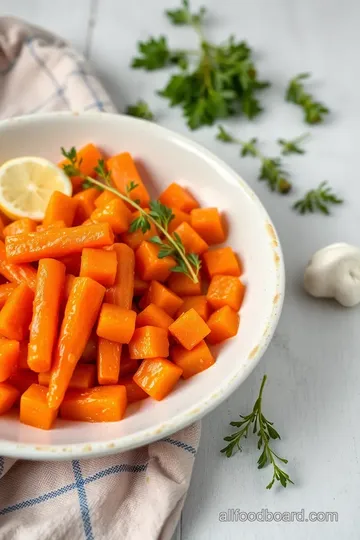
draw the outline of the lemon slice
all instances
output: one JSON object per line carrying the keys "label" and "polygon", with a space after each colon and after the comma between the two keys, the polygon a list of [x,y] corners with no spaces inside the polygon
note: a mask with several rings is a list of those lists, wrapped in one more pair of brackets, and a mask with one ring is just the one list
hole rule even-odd
{"label": "lemon slice", "polygon": [[0,208],[2,212],[12,219],[16,219],[27,217],[40,222],[44,217],[45,212],[49,199],[54,191],[59,191],[70,196],[72,195],[72,185],[70,180],[64,172],[64,171],[46,159],[38,157],[26,156],[13,159],[6,162],[0,166]]}

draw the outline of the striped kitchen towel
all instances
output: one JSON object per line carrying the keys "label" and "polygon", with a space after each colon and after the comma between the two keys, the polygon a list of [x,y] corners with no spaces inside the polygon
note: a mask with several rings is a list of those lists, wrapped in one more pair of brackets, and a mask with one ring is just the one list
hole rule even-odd
{"label": "striped kitchen towel", "polygon": [[[200,435],[200,424],[197,423],[172,436],[139,449],[103,458],[62,462],[33,462],[0,457],[0,540],[58,540],[62,539],[81,540],[135,540],[170,539],[177,525],[188,489]],[[97,111],[116,112],[112,102],[100,83],[92,73],[83,57],[57,36],[12,18],[0,18],[0,118],[18,115],[56,110]]]}

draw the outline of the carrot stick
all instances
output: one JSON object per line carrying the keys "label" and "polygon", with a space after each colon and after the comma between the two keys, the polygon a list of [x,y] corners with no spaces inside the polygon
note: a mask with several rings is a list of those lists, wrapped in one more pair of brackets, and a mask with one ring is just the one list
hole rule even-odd
{"label": "carrot stick", "polygon": [[10,340],[2,338],[0,341],[0,382],[4,382],[12,375],[16,372],[18,364],[18,360],[20,351],[20,346],[19,342],[14,340]]}
{"label": "carrot stick", "polygon": [[65,265],[57,260],[51,259],[43,259],[39,262],[37,278],[37,282],[33,307],[33,316],[31,324],[28,354],[28,364],[31,370],[38,372],[45,372],[51,369],[52,354],[57,333],[60,304],[64,293],[65,273]]}
{"label": "carrot stick", "polygon": [[98,383],[101,385],[106,385],[115,384],[118,382],[120,371],[120,362],[122,346],[121,344],[102,338],[98,338],[97,363],[97,373]]}
{"label": "carrot stick", "polygon": [[0,313],[0,334],[8,339],[20,341],[24,340],[28,335],[29,327],[31,320],[34,295],[33,291],[24,283],[22,283],[12,292],[5,304]]}
{"label": "carrot stick", "polygon": [[0,285],[0,309],[2,308],[13,291],[17,286],[16,284],[12,283],[6,283]]}
{"label": "carrot stick", "polygon": [[109,224],[102,223],[85,226],[80,226],[71,228],[55,229],[49,229],[45,231],[25,234],[20,234],[6,237],[5,242],[7,259],[11,262],[22,263],[36,261],[42,258],[56,258],[75,253],[81,252],[83,248],[90,247],[100,247],[111,245],[114,239],[113,233]]}
{"label": "carrot stick", "polygon": [[61,417],[68,420],[91,422],[105,422],[120,421],[124,416],[127,404],[127,393],[124,386],[116,385],[108,387],[98,387],[80,391],[78,390],[70,390],[66,395],[60,410]]}
{"label": "carrot stick", "polygon": [[66,305],[65,312],[60,332],[57,348],[55,352],[54,360],[49,387],[48,400],[49,407],[56,410],[60,405],[63,399],[76,365],[80,358],[85,348],[98,315],[105,292],[105,288],[90,278],[82,278],[80,277],[75,279]]}
{"label": "carrot stick", "polygon": [[26,232],[35,232],[37,225],[35,221],[29,218],[23,218],[12,222],[3,229],[3,237],[10,235],[18,234]]}
{"label": "carrot stick", "polygon": [[24,282],[33,290],[35,290],[36,282],[36,270],[29,264],[16,264],[12,263],[7,260],[6,255],[5,244],[0,239],[0,274],[4,277],[11,282],[18,284]]}

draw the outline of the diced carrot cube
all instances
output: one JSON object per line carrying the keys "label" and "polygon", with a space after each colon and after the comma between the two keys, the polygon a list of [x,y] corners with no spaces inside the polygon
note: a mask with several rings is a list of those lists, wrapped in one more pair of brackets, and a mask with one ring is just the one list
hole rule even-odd
{"label": "diced carrot cube", "polygon": [[37,384],[32,384],[22,395],[20,401],[20,422],[24,424],[46,430],[49,430],[52,426],[57,416],[57,409],[49,409],[47,402],[47,387],[41,386]]}
{"label": "diced carrot cube", "polygon": [[0,385],[0,415],[1,415],[9,411],[20,397],[20,393],[18,389],[10,384],[2,382]]}
{"label": "diced carrot cube", "polygon": [[149,304],[142,312],[137,315],[136,322],[136,327],[151,326],[155,326],[161,328],[167,329],[174,321],[168,314],[168,313],[161,308],[153,304]]}
{"label": "diced carrot cube", "polygon": [[31,322],[32,316],[34,293],[25,283],[21,283],[11,294],[0,313],[0,334],[10,340],[22,341],[29,335],[29,326]]}
{"label": "diced carrot cube", "polygon": [[89,218],[96,208],[95,203],[100,194],[100,191],[94,187],[95,188],[89,188],[81,191],[72,198],[77,201],[77,208],[75,214],[74,221],[75,225],[80,225]]}
{"label": "diced carrot cube", "polygon": [[185,212],[190,212],[194,209],[199,207],[199,203],[187,190],[176,183],[172,183],[162,192],[159,198],[160,202],[166,206],[172,208],[172,207],[177,208]]}
{"label": "diced carrot cube", "polygon": [[58,191],[54,191],[48,203],[43,221],[43,226],[46,227],[57,221],[61,220],[65,221],[66,227],[71,227],[73,223],[78,204],[77,200],[66,195]]}
{"label": "diced carrot cube", "polygon": [[22,218],[12,222],[4,228],[2,232],[4,237],[10,235],[23,233],[36,232],[37,223],[33,220],[29,218]]}
{"label": "diced carrot cube", "polygon": [[[157,230],[154,224],[150,222],[150,229],[144,233],[139,229],[133,232],[126,232],[121,235],[121,241],[125,243],[134,250],[136,250],[144,240],[148,240],[157,234]],[[139,211],[132,214],[130,221],[130,226],[133,221],[141,215]],[[150,209],[143,209],[148,213]]]}
{"label": "diced carrot cube", "polygon": [[156,305],[166,311],[172,318],[176,312],[183,304],[183,300],[177,295],[171,291],[165,286],[157,281],[153,280],[150,285],[148,292],[145,296],[144,301],[139,304],[141,308],[144,308],[151,303]]}
{"label": "diced carrot cube", "polygon": [[176,266],[176,263],[172,257],[168,256],[160,259],[158,255],[160,247],[152,243],[145,241],[143,241],[140,245],[135,254],[136,260],[136,269],[137,273],[142,280],[149,281],[151,280],[164,281],[169,277],[172,268]]}
{"label": "diced carrot cube", "polygon": [[114,341],[118,343],[127,344],[129,343],[134,333],[136,318],[136,312],[122,308],[116,305],[104,303],[102,306],[99,317],[97,328],[97,335],[108,340]]}
{"label": "diced carrot cube", "polygon": [[95,206],[96,208],[100,208],[105,206],[110,202],[119,198],[119,197],[110,191],[106,190],[104,190],[95,201]]}
{"label": "diced carrot cube", "polygon": [[211,250],[203,254],[203,258],[206,270],[211,278],[215,275],[225,275],[238,277],[242,274],[242,269],[236,256],[231,247],[222,248]]}
{"label": "diced carrot cube", "polygon": [[169,355],[169,346],[168,333],[165,329],[152,326],[145,326],[136,329],[129,344],[129,354],[131,359],[138,359],[162,357],[165,358]]}
{"label": "diced carrot cube", "polygon": [[180,345],[173,347],[171,351],[171,358],[173,362],[183,370],[182,377],[186,379],[207,369],[214,364],[215,361],[206,343],[202,340],[199,344],[189,351]]}
{"label": "diced carrot cube", "polygon": [[[141,296],[145,293],[146,293],[150,286],[149,282],[142,280],[136,276],[135,275],[134,282],[134,296]],[[1,297],[1,284],[0,286],[0,299]]]}
{"label": "diced carrot cube", "polygon": [[4,306],[7,300],[11,294],[17,286],[17,284],[15,283],[2,283],[4,284],[0,284],[0,309]]}
{"label": "diced carrot cube", "polygon": [[[96,366],[93,364],[78,364],[75,368],[72,376],[70,380],[68,388],[71,389],[85,389],[90,388],[94,386],[96,381]],[[38,373],[38,381],[39,385],[44,386],[48,386],[50,381],[51,375],[51,371],[46,372]]]}
{"label": "diced carrot cube", "polygon": [[64,399],[60,407],[60,416],[65,419],[70,420],[92,422],[113,422],[120,421],[124,416],[127,404],[127,395],[125,386],[115,385],[105,386],[92,388],[85,390],[69,390],[66,394]]}
{"label": "diced carrot cube", "polygon": [[204,321],[207,321],[210,311],[206,296],[200,295],[198,296],[189,296],[183,297],[183,303],[177,312],[176,316],[178,317],[192,308],[197,312]]}
{"label": "diced carrot cube", "polygon": [[208,250],[208,245],[194,229],[188,224],[188,223],[184,222],[176,228],[173,234],[178,234],[182,242],[187,253],[194,253],[199,255],[203,253]]}
{"label": "diced carrot cube", "polygon": [[132,157],[127,151],[110,158],[107,162],[107,166],[111,173],[111,178],[114,185],[121,193],[126,194],[130,184],[137,186],[128,193],[128,196],[134,201],[138,200],[141,207],[145,208],[148,207],[150,200],[150,196],[142,180]]}
{"label": "diced carrot cube", "polygon": [[191,219],[190,214],[187,213],[177,208],[172,208],[173,218],[170,222],[168,227],[168,231],[171,235],[175,229],[184,222],[191,224]]}
{"label": "diced carrot cube", "polygon": [[208,342],[211,344],[216,344],[235,336],[238,331],[240,319],[239,314],[227,305],[225,305],[210,315],[207,323],[211,331],[207,338]]}
{"label": "diced carrot cube", "polygon": [[129,377],[119,379],[119,384],[125,386],[127,395],[127,400],[129,404],[140,401],[149,397],[147,393],[133,380],[132,376],[127,376]]}
{"label": "diced carrot cube", "polygon": [[119,234],[126,232],[128,230],[131,217],[131,213],[122,200],[119,197],[109,202],[106,206],[95,209],[91,215],[90,218],[93,222],[98,223],[109,223],[114,233]]}
{"label": "diced carrot cube", "polygon": [[194,283],[192,279],[186,275],[182,273],[172,273],[167,281],[167,285],[171,291],[180,296],[194,296],[201,295],[202,284],[200,275],[197,277],[199,278],[198,283]]}
{"label": "diced carrot cube", "polygon": [[224,242],[226,237],[220,213],[217,208],[200,208],[192,210],[191,215],[191,227],[209,244],[218,244]]}
{"label": "diced carrot cube", "polygon": [[[90,176],[94,175],[95,171],[95,167],[97,167],[99,160],[104,159],[99,149],[90,143],[80,149],[77,153],[77,166],[80,170],[81,173],[85,176]],[[80,175],[80,177],[72,177],[71,180],[73,185],[74,193],[82,189],[83,179]],[[65,165],[69,164],[69,161],[66,159],[61,162],[57,165],[61,168]]]}
{"label": "diced carrot cube", "polygon": [[210,333],[210,329],[205,322],[195,310],[192,307],[190,310],[184,313],[179,317],[169,327],[169,331],[183,347],[189,350],[193,349],[197,345]]}
{"label": "diced carrot cube", "polygon": [[169,394],[176,384],[182,374],[182,369],[165,358],[150,358],[143,361],[134,376],[133,379],[144,391],[154,399],[161,400]]}
{"label": "diced carrot cube", "polygon": [[117,257],[114,251],[89,248],[85,248],[82,252],[80,272],[80,277],[89,277],[93,279],[104,286],[109,287],[114,284],[117,270]]}
{"label": "diced carrot cube", "polygon": [[245,287],[239,279],[233,276],[215,275],[211,280],[207,294],[207,299],[210,306],[215,310],[227,305],[236,311],[240,309],[245,292]]}

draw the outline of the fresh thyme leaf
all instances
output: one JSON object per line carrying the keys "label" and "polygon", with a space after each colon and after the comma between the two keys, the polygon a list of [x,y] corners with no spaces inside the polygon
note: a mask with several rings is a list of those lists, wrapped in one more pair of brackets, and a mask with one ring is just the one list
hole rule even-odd
{"label": "fresh thyme leaf", "polygon": [[172,212],[171,208],[169,208],[164,205],[159,201],[155,200],[151,200],[149,204],[150,211],[149,214],[167,231],[169,224],[175,216]]}
{"label": "fresh thyme leaf", "polygon": [[138,183],[137,185],[134,181],[130,181],[128,185],[126,187],[126,193],[128,194],[132,192],[132,191],[138,187]]}
{"label": "fresh thyme leaf", "polygon": [[144,213],[131,222],[129,229],[130,234],[131,233],[138,231],[136,230],[142,230],[140,231],[144,234],[149,230],[151,229],[151,226],[146,214]]}
{"label": "fresh thyme leaf", "polygon": [[243,419],[239,422],[230,422],[231,426],[241,428],[223,440],[229,444],[220,451],[228,457],[232,457],[234,453],[241,450],[240,442],[248,437],[249,429],[253,425],[252,431],[258,438],[257,448],[261,451],[257,464],[260,469],[271,463],[273,469],[273,475],[271,480],[265,489],[271,489],[275,481],[279,481],[283,487],[287,487],[288,483],[294,484],[288,474],[279,467],[276,461],[287,464],[287,460],[277,455],[270,446],[270,440],[280,439],[280,436],[273,426],[273,423],[267,420],[262,412],[262,396],[267,377],[268,376],[264,375],[261,385],[258,397],[250,414],[246,416],[239,416]]}
{"label": "fresh thyme leaf", "polygon": [[282,147],[281,153],[282,155],[299,154],[304,154],[305,151],[300,145],[304,142],[309,138],[309,134],[307,133],[291,140],[282,139],[278,139],[278,144]]}
{"label": "fresh thyme leaf", "polygon": [[105,162],[102,158],[101,160],[98,160],[98,164],[94,169],[98,176],[103,180],[105,184],[110,184],[110,172],[107,170]]}
{"label": "fresh thyme leaf", "polygon": [[168,10],[165,12],[170,21],[175,25],[183,25],[200,24],[202,21],[206,12],[206,8],[201,7],[198,13],[191,13],[188,0],[182,0],[182,7],[174,10]]}
{"label": "fresh thyme leaf", "polygon": [[126,114],[135,117],[145,119],[150,121],[154,119],[154,116],[148,105],[145,101],[141,100],[139,100],[133,105],[129,105],[126,110]]}
{"label": "fresh thyme leaf", "polygon": [[231,143],[236,142],[235,140],[230,133],[226,131],[224,127],[220,125],[218,125],[218,132],[215,138],[223,142],[227,142]]}
{"label": "fresh thyme leaf", "polygon": [[342,204],[343,200],[333,193],[332,189],[328,186],[327,182],[323,182],[315,189],[309,190],[305,195],[303,199],[298,200],[292,207],[301,214],[320,212],[326,215],[330,214],[329,206],[334,205]]}
{"label": "fresh thyme leaf", "polygon": [[99,186],[100,185],[95,185],[91,182],[88,180],[84,180],[82,183],[82,189],[87,190],[85,189],[93,188],[93,187],[99,191],[102,192],[104,191],[104,188]]}
{"label": "fresh thyme leaf", "polygon": [[62,146],[61,148],[61,154],[70,162],[63,165],[63,169],[65,173],[66,174],[70,177],[78,176],[80,173],[79,167],[77,161],[77,152],[75,147],[71,147],[69,151],[66,151]]}
{"label": "fresh thyme leaf", "polygon": [[140,55],[132,60],[132,68],[141,68],[150,71],[165,67],[170,62],[171,56],[171,52],[168,46],[165,36],[161,36],[157,39],[150,37],[148,41],[138,42],[138,48]]}
{"label": "fresh thyme leaf", "polygon": [[323,122],[324,116],[329,113],[329,109],[322,103],[314,100],[313,96],[305,91],[303,81],[310,77],[310,73],[301,73],[289,81],[285,96],[286,101],[299,105],[303,109],[305,122],[309,124],[315,124]]}

